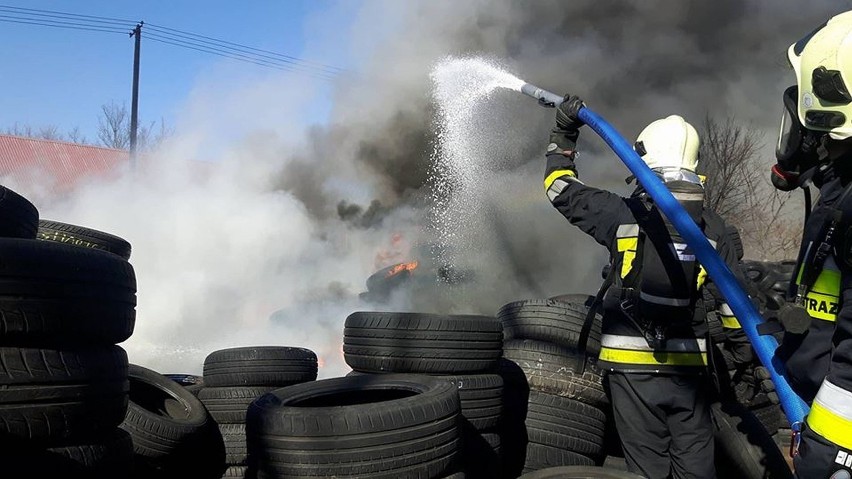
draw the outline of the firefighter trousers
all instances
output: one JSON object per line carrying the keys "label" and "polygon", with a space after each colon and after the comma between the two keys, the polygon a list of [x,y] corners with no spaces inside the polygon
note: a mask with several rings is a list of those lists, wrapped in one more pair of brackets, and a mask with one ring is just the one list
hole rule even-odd
{"label": "firefighter trousers", "polygon": [[628,470],[649,478],[698,479],[715,479],[714,452],[714,430],[710,410],[711,396],[707,377],[699,375],[666,375],[643,373],[626,373],[612,372],[607,374],[616,427],[620,436]]}

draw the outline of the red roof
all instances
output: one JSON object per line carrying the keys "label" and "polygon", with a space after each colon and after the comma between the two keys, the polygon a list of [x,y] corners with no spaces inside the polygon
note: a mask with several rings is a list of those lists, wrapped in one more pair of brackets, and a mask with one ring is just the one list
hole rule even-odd
{"label": "red roof", "polygon": [[43,184],[50,181],[52,190],[68,190],[87,177],[101,177],[116,175],[122,166],[129,162],[129,155],[128,151],[58,141],[28,138],[0,134],[0,177],[10,177],[19,183],[26,184],[37,182]]}

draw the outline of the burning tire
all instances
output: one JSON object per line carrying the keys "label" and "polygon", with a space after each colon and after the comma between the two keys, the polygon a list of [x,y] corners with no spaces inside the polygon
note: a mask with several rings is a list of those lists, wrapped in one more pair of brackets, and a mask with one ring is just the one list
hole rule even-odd
{"label": "burning tire", "polygon": [[[582,301],[570,301],[564,300],[529,300],[512,302],[503,306],[497,313],[497,318],[502,322],[504,331],[504,339],[528,339],[548,342],[571,348],[576,347],[590,307]],[[595,321],[594,326],[590,332],[587,347],[588,351],[596,355],[600,348],[600,321]],[[563,295],[581,298],[589,298],[584,295]]]}
{"label": "burning tire", "polygon": [[124,416],[128,399],[127,370],[128,366],[126,353],[120,347],[112,346],[84,350],[1,347],[0,352],[0,436],[17,440],[29,440],[46,446],[86,440],[111,431],[120,424]]}
{"label": "burning tire", "polygon": [[273,391],[256,400],[249,408],[247,418],[247,432],[250,465],[257,468],[257,478],[360,476],[389,478],[404,477],[443,477],[455,472],[460,437],[457,428],[459,401],[456,386],[448,382],[422,376],[406,375],[363,375],[301,384]]}
{"label": "burning tire", "polygon": [[598,467],[582,466],[567,466],[563,467],[553,467],[536,471],[524,475],[518,479],[643,479],[643,477],[629,472]]}
{"label": "burning tire", "polygon": [[308,349],[291,347],[243,347],[220,350],[209,354],[205,360],[203,370],[205,387],[269,386],[280,387],[315,380],[317,376],[318,365],[316,353]]}
{"label": "burning tire", "polygon": [[38,227],[38,223],[39,213],[35,206],[25,198],[8,188],[0,186],[0,237],[7,238],[12,238],[35,239]]}
{"label": "burning tire", "polygon": [[493,370],[501,356],[502,338],[502,326],[495,318],[486,316],[453,316],[413,313],[354,312],[346,319],[344,335],[344,356],[348,365],[357,371],[379,373],[471,374]]}
{"label": "burning tire", "polygon": [[80,226],[48,220],[38,220],[37,239],[42,240],[56,242],[87,248],[102,250],[118,256],[125,260],[129,260],[131,255],[131,246],[129,242],[122,238],[108,233]]}
{"label": "burning tire", "polygon": [[49,242],[1,238],[0,245],[2,296],[0,300],[0,344],[11,345],[37,344],[90,345],[114,344],[124,341],[132,334],[135,323],[136,285],[134,270],[129,263],[112,254]]}
{"label": "burning tire", "polygon": [[130,386],[130,401],[125,419],[120,426],[132,436],[134,446],[136,470],[143,475],[177,477],[181,474],[200,479],[220,477],[225,468],[224,459],[225,453],[222,438],[201,402],[187,390],[164,376],[143,367],[131,365],[129,370]]}

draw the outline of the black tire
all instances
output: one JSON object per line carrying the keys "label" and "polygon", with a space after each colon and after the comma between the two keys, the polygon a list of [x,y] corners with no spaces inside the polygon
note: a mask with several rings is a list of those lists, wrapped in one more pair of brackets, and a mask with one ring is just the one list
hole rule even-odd
{"label": "black tire", "polygon": [[266,386],[281,387],[316,380],[318,368],[317,355],[309,349],[293,347],[265,346],[267,347],[245,347],[224,349],[210,353],[204,361],[203,374],[206,388],[217,387]]}
{"label": "black tire", "polygon": [[469,374],[493,370],[501,356],[502,336],[502,326],[495,318],[486,316],[461,315],[455,316],[408,313],[354,312],[346,319],[344,334],[344,356],[347,363],[352,369],[364,372],[383,373]]}
{"label": "black tire", "polygon": [[725,235],[730,243],[731,247],[735,253],[737,260],[742,260],[744,256],[744,246],[741,235],[736,227],[732,225],[728,225],[725,229]]}
{"label": "black tire", "polygon": [[643,479],[643,477],[629,472],[600,467],[584,466],[564,466],[560,467],[554,467],[540,470],[523,475],[519,479]]}
{"label": "black tire", "polygon": [[129,369],[130,387],[130,401],[125,420],[120,426],[131,435],[134,445],[136,468],[142,475],[157,476],[178,476],[182,474],[196,478],[219,478],[224,471],[224,444],[216,426],[210,419],[203,405],[195,396],[173,381],[149,369],[131,364]]}
{"label": "black tire", "polygon": [[89,440],[112,431],[124,418],[128,400],[128,365],[126,352],[117,345],[103,348],[78,350],[62,350],[0,347],[0,437],[34,441],[47,445]]}
{"label": "black tire", "polygon": [[131,246],[129,242],[122,238],[111,234],[85,227],[48,220],[38,220],[38,226],[37,239],[62,243],[82,247],[105,251],[120,257],[125,260],[129,260],[131,255]]}
{"label": "black tire", "polygon": [[558,301],[566,303],[578,304],[582,304],[586,307],[590,307],[594,300],[595,296],[591,295],[583,294],[562,294],[554,296],[547,298],[550,300]]}
{"label": "black tire", "polygon": [[0,345],[53,347],[57,345],[110,345],[124,341],[132,334],[135,322],[136,284],[134,270],[129,263],[111,254],[50,242],[2,238],[0,242],[0,312]]}
{"label": "black tire", "polygon": [[778,405],[773,404],[771,402],[758,406],[750,406],[749,409],[762,425],[768,434],[772,435],[777,432],[784,422],[784,418],[781,410]]}
{"label": "black tire", "polygon": [[591,458],[603,458],[606,415],[601,410],[574,400],[530,391],[527,413],[525,422],[528,441],[578,453]]}
{"label": "black tire", "polygon": [[501,438],[499,434],[491,432],[483,432],[472,431],[464,435],[464,446],[463,450],[464,462],[464,469],[466,476],[472,479],[491,479],[500,477],[502,470],[501,443]]}
{"label": "black tire", "polygon": [[[477,431],[483,431],[491,429],[499,425],[503,412],[503,394],[504,382],[502,377],[496,374],[479,374],[477,375],[438,376],[430,377],[449,381],[457,387],[460,400],[461,414],[470,425]],[[364,373],[356,371],[350,371],[345,377],[368,375],[374,373]]]}
{"label": "black tire", "polygon": [[[582,302],[567,302],[563,300],[525,300],[506,304],[497,312],[497,318],[502,322],[505,340],[518,339],[529,339],[554,343],[558,345],[572,348],[576,347],[588,313],[589,307]],[[600,315],[590,332],[586,350],[593,354],[597,354],[600,349]]]}
{"label": "black tire", "polygon": [[230,479],[234,478],[239,479],[246,479],[250,477],[248,471],[248,467],[244,466],[228,466],[228,467],[223,474],[221,479]]}
{"label": "black tire", "polygon": [[583,455],[558,448],[530,442],[527,444],[526,453],[526,457],[523,474],[547,468],[557,466],[595,466],[594,460]]}
{"label": "black tire", "polygon": [[220,388],[208,387],[203,389],[198,393],[198,397],[216,422],[220,424],[245,424],[246,412],[252,401],[276,388],[268,386],[261,386],[257,387],[236,387]]}
{"label": "black tire", "polygon": [[[575,373],[581,360],[574,350],[549,343],[530,340],[509,340],[504,345],[504,357],[517,365],[524,373],[526,382],[531,391],[537,391],[577,400],[593,406],[602,407],[609,403],[602,383],[602,373],[591,359],[586,359],[585,370],[582,375]],[[502,376],[508,381],[524,380],[511,374]]]}
{"label": "black tire", "polygon": [[258,479],[277,477],[307,477],[352,476],[388,479],[403,477],[442,477],[456,471],[457,451],[460,441],[457,427],[459,404],[457,389],[451,383],[424,376],[406,375],[364,375],[306,383],[275,390],[261,397],[250,405],[247,416],[247,435],[250,465],[257,467]]}
{"label": "black tire", "polygon": [[220,424],[219,428],[225,447],[225,463],[229,466],[243,466],[247,465],[246,429],[244,424]]}
{"label": "black tire", "polygon": [[713,416],[718,428],[715,434],[716,467],[718,477],[733,477],[745,479],[766,479],[793,478],[792,473],[781,451],[771,436],[751,413],[739,404],[731,403],[723,405],[717,403],[712,406]]}
{"label": "black tire", "polygon": [[35,239],[38,227],[38,222],[39,214],[35,206],[25,198],[12,190],[0,185],[0,237],[9,238]]}
{"label": "black tire", "polygon": [[501,418],[503,406],[503,380],[498,374],[489,374],[487,375],[438,376],[435,377],[447,380],[454,384],[458,390],[460,401],[461,414],[476,430],[483,431],[497,427]]}
{"label": "black tire", "polygon": [[165,374],[165,376],[179,384],[198,398],[199,393],[204,387],[204,381],[202,376],[183,374]]}
{"label": "black tire", "polygon": [[[0,459],[5,471],[4,477],[11,479],[24,478],[47,478],[60,477],[64,479],[109,479],[130,477],[133,463],[133,445],[130,436],[124,431],[117,428],[99,438],[93,438],[90,443],[60,447],[44,448],[25,442],[0,440]],[[11,471],[22,471],[21,475],[6,475]]]}

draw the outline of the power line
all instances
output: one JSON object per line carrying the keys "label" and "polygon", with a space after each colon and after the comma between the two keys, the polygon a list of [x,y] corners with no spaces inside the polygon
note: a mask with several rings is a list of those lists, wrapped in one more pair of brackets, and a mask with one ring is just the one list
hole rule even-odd
{"label": "power line", "polygon": [[60,15],[66,17],[87,18],[106,23],[109,22],[125,24],[135,24],[138,22],[131,20],[121,19],[106,17],[88,15],[78,14],[48,10],[27,8],[7,5],[0,5],[2,9],[32,12],[31,15],[51,16],[50,14]]}
{"label": "power line", "polygon": [[319,67],[331,70],[330,73],[338,73],[343,71],[342,68],[287,55],[272,51],[257,48],[241,44],[214,38],[202,35],[149,23],[145,25],[154,29],[164,30],[170,32],[174,32],[173,35],[187,37],[194,37],[225,45],[227,45],[243,49],[255,51],[279,57],[296,62],[315,65]]}
{"label": "power line", "polygon": [[[159,25],[145,24],[145,29],[150,32],[145,37],[157,42],[210,54],[280,70],[304,74],[328,80],[345,70],[341,68],[280,53]],[[13,23],[108,33],[120,33],[127,34],[129,30],[120,30],[121,26],[131,29],[137,22],[124,19],[4,5],[0,5],[0,22]]]}
{"label": "power line", "polygon": [[190,44],[171,41],[166,37],[161,37],[151,33],[147,33],[145,38],[152,41],[215,55],[235,60],[284,71],[307,74],[314,77],[325,80],[330,80],[334,77],[329,75],[324,75],[319,72],[312,72],[301,70],[297,70],[285,64],[274,63],[237,54],[202,46],[194,46]]}
{"label": "power line", "polygon": [[265,55],[261,55],[230,47],[220,46],[214,43],[194,40],[188,40],[173,36],[170,34],[161,32],[157,30],[147,30],[147,38],[157,38],[170,41],[172,45],[183,46],[190,45],[204,50],[203,51],[211,50],[234,57],[260,62],[264,64],[272,64],[284,67],[290,71],[299,72],[318,76],[329,79],[338,73],[320,69],[307,65],[279,59],[273,56]]}
{"label": "power line", "polygon": [[62,22],[64,24],[56,24],[25,20],[7,16],[0,15],[0,22],[11,23],[34,25],[68,29],[77,30],[81,30],[97,32],[110,33],[127,34],[127,32],[123,30],[96,27],[83,24],[73,24]]}

